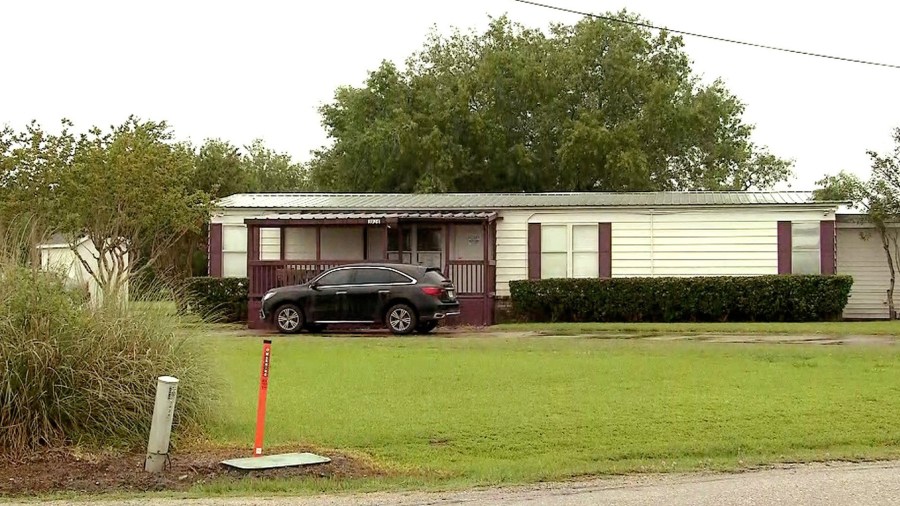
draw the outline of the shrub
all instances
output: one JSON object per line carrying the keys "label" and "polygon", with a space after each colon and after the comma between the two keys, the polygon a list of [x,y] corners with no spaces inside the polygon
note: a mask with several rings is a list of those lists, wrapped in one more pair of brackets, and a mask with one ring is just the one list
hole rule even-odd
{"label": "shrub", "polygon": [[154,401],[156,378],[161,375],[174,375],[181,380],[175,414],[175,436],[199,432],[201,419],[208,413],[211,382],[201,351],[177,335],[177,322],[169,311],[127,309],[118,304],[97,307],[87,304],[79,293],[67,288],[63,277],[24,266],[21,262],[2,258],[0,253],[0,417],[0,456],[16,456],[41,447],[75,444],[110,446],[137,449],[146,444]]}
{"label": "shrub", "polygon": [[248,299],[248,278],[229,278],[195,277],[188,279],[181,306],[191,312],[198,314],[206,320],[220,322],[238,322],[247,321]]}
{"label": "shrub", "polygon": [[635,322],[766,321],[815,321],[839,319],[848,299],[853,280],[848,276],[793,275],[788,276],[665,278],[561,279],[511,281],[510,288],[514,311],[522,318],[532,321],[590,322],[597,321]]}

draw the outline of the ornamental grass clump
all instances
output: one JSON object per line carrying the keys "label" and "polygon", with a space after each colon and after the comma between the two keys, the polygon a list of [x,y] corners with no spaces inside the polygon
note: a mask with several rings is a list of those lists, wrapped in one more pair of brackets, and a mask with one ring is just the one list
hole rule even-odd
{"label": "ornamental grass clump", "polygon": [[38,268],[39,258],[34,256],[34,240],[10,240],[10,235],[0,233],[0,336],[0,457],[20,456],[39,449],[74,445],[136,449],[146,444],[154,401],[156,377],[171,374],[180,380],[173,433],[176,438],[198,433],[208,409],[212,385],[198,342],[182,336],[176,314],[155,303],[132,301],[127,304],[89,301],[84,289],[62,274]]}

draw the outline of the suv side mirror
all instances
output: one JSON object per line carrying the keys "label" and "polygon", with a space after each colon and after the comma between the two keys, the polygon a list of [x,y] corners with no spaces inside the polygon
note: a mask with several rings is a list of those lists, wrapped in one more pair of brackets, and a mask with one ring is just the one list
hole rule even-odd
{"label": "suv side mirror", "polygon": [[314,282],[310,283],[310,289],[314,290],[318,290],[319,289],[319,285],[317,282]]}

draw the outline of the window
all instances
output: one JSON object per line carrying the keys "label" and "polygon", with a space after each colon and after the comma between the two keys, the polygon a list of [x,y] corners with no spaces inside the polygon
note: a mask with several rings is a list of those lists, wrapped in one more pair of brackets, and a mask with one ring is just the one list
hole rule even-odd
{"label": "window", "polygon": [[281,260],[281,228],[259,228],[260,240],[259,260]]}
{"label": "window", "polygon": [[437,251],[441,251],[441,228],[417,226],[417,251],[427,251],[432,252]]}
{"label": "window", "polygon": [[317,284],[324,286],[345,285],[353,283],[354,269],[341,269],[339,270],[332,271],[324,275],[317,280]]}
{"label": "window", "polygon": [[246,277],[247,273],[247,228],[243,225],[223,225],[222,229],[223,233],[223,241],[222,250],[223,256],[222,277]]}
{"label": "window", "polygon": [[565,278],[569,277],[588,278],[594,278],[599,277],[599,239],[598,224],[562,224],[558,225],[544,224],[541,228],[541,278]]}
{"label": "window", "polygon": [[791,272],[794,274],[821,274],[820,257],[820,226],[819,222],[793,222],[791,226],[792,266]]}
{"label": "window", "polygon": [[423,278],[426,282],[434,284],[441,284],[447,280],[441,272],[437,270],[427,270]]}
{"label": "window", "polygon": [[572,225],[572,270],[571,277],[582,278],[595,278],[599,277],[599,262],[598,258],[599,244],[598,225]]}
{"label": "window", "polygon": [[567,225],[541,225],[541,279],[556,278],[563,278],[568,277]]}
{"label": "window", "polygon": [[411,279],[395,271],[386,269],[367,268],[356,269],[356,275],[353,284],[381,284],[410,283]]}
{"label": "window", "polygon": [[[388,251],[399,251],[398,244],[398,231],[395,227],[388,230]],[[411,234],[412,232],[410,227],[402,227],[402,233],[403,237],[402,242],[402,250],[408,252],[412,250],[411,243]]]}

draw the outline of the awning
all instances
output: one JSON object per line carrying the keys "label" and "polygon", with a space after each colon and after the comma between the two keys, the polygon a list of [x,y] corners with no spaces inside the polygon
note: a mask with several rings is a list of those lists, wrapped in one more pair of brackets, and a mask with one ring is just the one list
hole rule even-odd
{"label": "awning", "polygon": [[373,225],[396,224],[402,221],[470,222],[476,222],[493,221],[497,219],[497,212],[436,212],[410,212],[388,213],[279,213],[244,219],[247,225],[267,226],[308,225]]}

